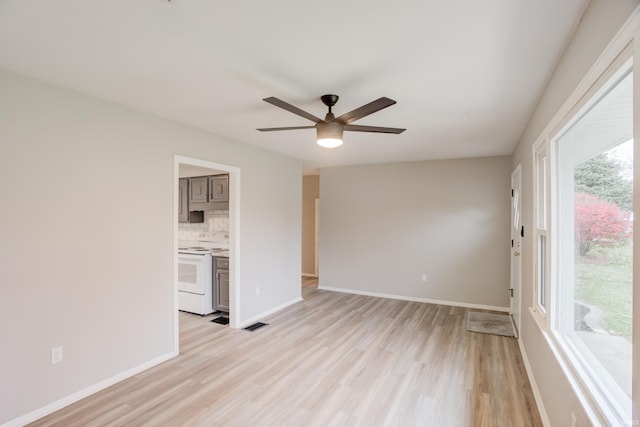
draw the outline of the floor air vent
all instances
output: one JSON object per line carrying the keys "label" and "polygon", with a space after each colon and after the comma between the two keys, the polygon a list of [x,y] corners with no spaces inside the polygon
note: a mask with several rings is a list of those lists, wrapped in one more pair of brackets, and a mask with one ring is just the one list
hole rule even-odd
{"label": "floor air vent", "polygon": [[253,332],[254,331],[264,326],[267,326],[268,324],[260,322],[257,322],[243,329]]}

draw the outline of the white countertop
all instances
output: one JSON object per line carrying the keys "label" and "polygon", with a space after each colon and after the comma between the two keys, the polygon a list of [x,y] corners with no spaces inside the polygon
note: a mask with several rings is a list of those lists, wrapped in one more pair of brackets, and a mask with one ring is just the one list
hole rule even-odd
{"label": "white countertop", "polygon": [[180,245],[178,249],[178,253],[184,254],[201,255],[209,255],[219,257],[229,257],[229,251],[228,247],[224,248],[220,247],[208,247],[204,245],[196,244],[192,245],[188,245]]}

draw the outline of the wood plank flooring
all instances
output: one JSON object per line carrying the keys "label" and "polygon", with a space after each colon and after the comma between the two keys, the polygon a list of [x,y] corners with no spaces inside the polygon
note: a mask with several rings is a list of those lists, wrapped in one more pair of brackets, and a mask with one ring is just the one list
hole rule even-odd
{"label": "wood plank flooring", "polygon": [[466,309],[329,292],[306,286],[303,290],[304,301],[264,319],[269,325],[254,332],[234,329],[209,322],[213,318],[180,313],[180,356],[128,379],[31,424],[37,426],[383,426],[542,426],[515,338],[466,332]]}
{"label": "wood plank flooring", "polygon": [[302,287],[318,287],[318,279],[317,277],[313,277],[303,276],[302,279]]}

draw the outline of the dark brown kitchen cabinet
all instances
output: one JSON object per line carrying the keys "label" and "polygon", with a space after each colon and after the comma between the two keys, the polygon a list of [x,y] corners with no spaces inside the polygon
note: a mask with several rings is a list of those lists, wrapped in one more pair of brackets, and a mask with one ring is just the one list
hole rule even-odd
{"label": "dark brown kitchen cabinet", "polygon": [[202,220],[194,221],[191,217],[194,212],[199,212],[221,210],[228,210],[229,206],[229,175],[215,175],[201,176],[188,178],[188,191],[189,197],[188,201],[190,214],[189,222],[202,222]]}
{"label": "dark brown kitchen cabinet", "polygon": [[205,177],[189,178],[189,203],[208,203],[208,187],[209,177],[203,176]]}
{"label": "dark brown kitchen cabinet", "polygon": [[227,312],[229,311],[229,257],[221,257],[215,256],[213,259],[213,268],[214,274],[213,281],[214,303],[214,309]]}
{"label": "dark brown kitchen cabinet", "polygon": [[229,179],[228,175],[218,175],[214,176],[209,176],[209,202],[229,202]]}
{"label": "dark brown kitchen cabinet", "polygon": [[217,275],[218,285],[217,291],[218,291],[216,296],[218,301],[217,308],[219,310],[229,312],[229,275],[228,271],[219,271]]}
{"label": "dark brown kitchen cabinet", "polygon": [[189,222],[189,207],[188,178],[179,178],[179,204],[178,221],[182,223]]}
{"label": "dark brown kitchen cabinet", "polygon": [[190,191],[191,183],[189,178],[179,178],[179,196],[178,223],[204,223],[204,212],[200,211],[191,211],[190,207]]}

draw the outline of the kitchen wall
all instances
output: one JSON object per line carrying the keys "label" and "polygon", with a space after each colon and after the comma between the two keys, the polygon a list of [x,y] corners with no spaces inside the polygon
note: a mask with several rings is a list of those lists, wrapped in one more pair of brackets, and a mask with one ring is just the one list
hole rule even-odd
{"label": "kitchen wall", "polygon": [[204,212],[204,223],[179,223],[178,228],[180,241],[197,241],[201,240],[200,233],[217,232],[229,234],[229,210],[213,210]]}
{"label": "kitchen wall", "polygon": [[315,251],[316,239],[315,230],[316,216],[315,207],[316,201],[319,197],[319,175],[304,175],[302,185],[302,274],[311,276],[315,275]]}
{"label": "kitchen wall", "polygon": [[[532,146],[584,77],[607,45],[635,8],[640,2],[636,0],[592,0],[548,83],[515,151],[512,166],[522,164],[522,219],[525,229],[532,230],[534,210],[533,199],[533,165]],[[533,242],[529,233],[523,240],[522,244],[521,337],[520,341],[528,358],[535,382],[542,398],[543,406],[551,426],[571,426],[571,413],[575,414],[578,426],[592,425],[587,411],[580,402],[586,399],[578,394],[565,374],[549,345],[549,341],[535,322],[528,308],[533,306],[534,266]]]}
{"label": "kitchen wall", "polygon": [[[370,293],[409,299],[442,301],[447,303],[505,308],[509,306],[509,241],[511,156],[414,162],[328,168],[320,169],[320,287],[359,293]],[[422,281],[422,273],[426,274],[426,282]]]}
{"label": "kitchen wall", "polygon": [[[2,351],[0,369],[0,425],[16,418],[19,424],[138,371],[175,355],[174,231],[177,221],[174,166],[175,154],[239,168],[236,195],[239,199],[237,278],[239,305],[236,315],[240,323],[300,299],[301,197],[302,166],[300,161],[157,117],[8,72],[0,71],[0,268],[0,332]],[[58,365],[50,365],[50,350],[63,345],[64,361]],[[261,295],[256,297],[255,286],[261,286]]]}

